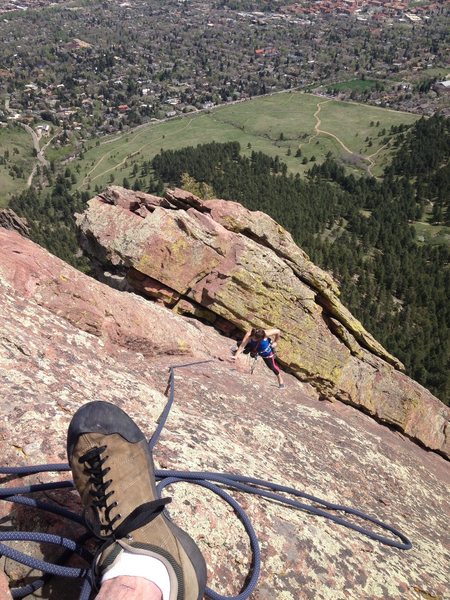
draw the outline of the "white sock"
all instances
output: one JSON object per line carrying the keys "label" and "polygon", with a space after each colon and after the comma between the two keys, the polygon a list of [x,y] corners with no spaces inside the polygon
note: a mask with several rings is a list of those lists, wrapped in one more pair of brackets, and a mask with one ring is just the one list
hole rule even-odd
{"label": "white sock", "polygon": [[170,590],[170,580],[168,571],[162,561],[150,556],[123,551],[116,560],[113,566],[102,577],[101,583],[119,576],[131,576],[144,578],[155,584],[161,591],[163,600],[169,600]]}

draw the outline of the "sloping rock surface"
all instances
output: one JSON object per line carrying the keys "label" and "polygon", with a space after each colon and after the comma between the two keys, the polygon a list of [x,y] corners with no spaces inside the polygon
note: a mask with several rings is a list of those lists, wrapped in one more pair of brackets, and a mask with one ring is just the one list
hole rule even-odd
{"label": "sloping rock surface", "polygon": [[213,324],[217,329],[230,335],[253,326],[277,327],[283,332],[279,348],[279,361],[298,378],[312,384],[322,397],[332,397],[360,407],[381,421],[391,424],[428,447],[450,456],[449,410],[428,391],[401,372],[402,365],[373,338],[339,301],[337,285],[330,276],[312,263],[301,249],[296,246],[288,232],[264,213],[249,211],[237,203],[218,199],[203,201],[182,189],[169,190],[164,198],[112,186],[90,201],[87,210],[77,217],[83,249],[106,269],[120,269],[133,289],[164,304],[177,313],[190,314]]}
{"label": "sloping rock surface", "polygon": [[[65,447],[67,427],[74,412],[84,403],[94,399],[108,400],[128,411],[150,438],[164,405],[169,366],[208,358],[213,361],[176,370],[175,404],[154,454],[159,468],[233,472],[281,483],[335,503],[353,506],[402,530],[413,541],[413,550],[403,551],[385,546],[323,519],[240,493],[233,494],[250,516],[261,543],[262,569],[259,585],[252,595],[252,600],[333,600],[342,598],[376,600],[446,599],[450,590],[448,520],[450,505],[448,462],[341,402],[320,402],[312,387],[287,374],[287,390],[278,390],[270,373],[260,363],[252,376],[244,359],[236,365],[227,359],[231,341],[203,325],[128,293],[120,293],[80,273],[17,234],[0,228],[0,385],[2,409],[0,428],[0,463],[7,466],[66,462]],[[175,498],[169,509],[174,520],[195,538],[207,558],[209,586],[225,595],[237,595],[250,566],[251,556],[243,529],[232,510],[206,490],[180,483],[169,490]],[[0,506],[0,529],[38,530],[74,538],[79,530],[50,514],[3,502]],[[73,581],[55,579],[35,596],[57,600],[78,598],[79,588]],[[81,511],[76,491],[48,491],[42,499],[73,510]],[[8,559],[0,564],[13,584],[34,574]],[[15,542],[18,549],[54,561],[55,547]],[[70,474],[28,476],[29,483],[70,478]],[[24,483],[3,476],[2,485],[12,486]]]}
{"label": "sloping rock surface", "polygon": [[[246,509],[260,539],[263,572],[251,600],[418,600],[423,599],[446,600],[450,586],[448,567],[449,465],[442,456],[429,452],[348,405],[332,401],[319,401],[312,387],[287,374],[287,390],[278,390],[270,373],[260,363],[252,376],[244,359],[236,365],[229,360],[230,340],[203,324],[174,314],[133,294],[120,293],[76,271],[26,239],[0,228],[0,371],[2,399],[0,438],[1,463],[8,466],[66,462],[65,445],[68,424],[77,407],[93,399],[109,400],[125,409],[150,437],[164,406],[169,366],[207,358],[213,361],[176,370],[175,405],[155,451],[155,463],[162,468],[234,472],[282,483],[336,503],[353,506],[399,528],[412,539],[413,549],[407,552],[385,546],[319,517],[240,493],[233,494]],[[169,489],[174,498],[169,510],[176,523],[190,532],[206,555],[209,586],[225,595],[238,595],[251,561],[248,543],[232,510],[209,492],[193,485],[179,484]],[[46,531],[74,538],[77,529],[49,514],[1,502],[1,528]],[[78,598],[79,589],[74,581],[53,579],[39,596],[53,600]],[[75,491],[47,492],[43,499],[80,512],[81,508]],[[8,559],[1,565],[13,583],[31,573]],[[17,548],[54,560],[53,547],[23,543]],[[28,482],[48,481],[52,476],[43,474],[27,478]],[[14,486],[21,483],[2,476],[2,485]],[[58,474],[53,479],[69,478],[69,474]]]}

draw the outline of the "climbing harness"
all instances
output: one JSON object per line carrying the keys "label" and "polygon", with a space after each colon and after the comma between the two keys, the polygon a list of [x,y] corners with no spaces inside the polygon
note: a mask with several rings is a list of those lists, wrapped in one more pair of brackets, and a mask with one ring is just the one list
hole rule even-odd
{"label": "climbing harness", "polygon": [[[231,505],[245,529],[248,536],[253,557],[251,569],[244,588],[237,596],[225,597],[207,587],[206,596],[212,600],[247,600],[256,587],[260,572],[260,553],[258,539],[248,516],[240,505],[224,488],[254,494],[293,508],[326,518],[379,542],[405,551],[412,547],[410,540],[398,530],[356,509],[334,504],[286,486],[236,474],[209,472],[189,472],[163,469],[155,471],[159,497],[164,488],[178,482],[187,482],[209,489]],[[8,532],[0,532],[0,554],[44,573],[43,577],[23,587],[11,590],[13,598],[24,598],[40,588],[53,575],[84,579],[79,600],[90,600],[93,583],[93,576],[90,565],[94,557],[84,546],[93,535],[88,532],[75,541],[61,536],[34,532]],[[57,482],[0,488],[0,499],[22,505],[44,510],[84,525],[82,516],[57,505],[47,503],[25,495],[31,493],[74,488],[72,480]],[[27,555],[3,543],[9,541],[28,541],[58,545],[66,549],[56,565]],[[156,446],[174,401],[175,389],[174,370],[211,362],[211,360],[169,366],[168,400],[158,421],[158,426],[148,443],[151,451]],[[0,474],[20,476],[49,472],[71,471],[68,464],[46,464],[41,465],[18,467],[0,467]],[[361,519],[391,533],[395,539],[382,535],[351,521],[335,512]],[[75,552],[90,566],[82,568],[63,566]],[[301,503],[298,498],[307,500],[315,505]]]}

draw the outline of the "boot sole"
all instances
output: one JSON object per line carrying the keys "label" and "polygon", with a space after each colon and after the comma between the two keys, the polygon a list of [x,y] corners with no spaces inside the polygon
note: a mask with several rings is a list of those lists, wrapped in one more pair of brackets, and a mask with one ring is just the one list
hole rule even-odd
{"label": "boot sole", "polygon": [[195,571],[199,588],[199,594],[197,600],[202,600],[204,596],[204,592],[206,588],[207,578],[207,569],[205,560],[195,541],[187,533],[172,522],[171,520],[164,516],[166,523],[173,534],[179,541],[190,560]]}
{"label": "boot sole", "polygon": [[123,410],[116,406],[107,402],[101,401],[94,401],[82,406],[75,414],[69,426],[67,441],[67,455],[70,462],[74,447],[78,439],[81,434],[95,433],[101,433],[107,435],[118,434],[131,443],[136,443],[142,440],[146,440],[145,436],[139,428]]}

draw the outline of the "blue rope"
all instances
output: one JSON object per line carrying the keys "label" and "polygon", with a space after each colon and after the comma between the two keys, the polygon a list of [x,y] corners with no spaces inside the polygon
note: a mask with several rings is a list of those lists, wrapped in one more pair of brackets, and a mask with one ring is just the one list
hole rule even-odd
{"label": "blue rope", "polygon": [[[250,577],[239,594],[231,597],[221,595],[207,587],[206,594],[212,600],[247,600],[256,587],[260,572],[260,552],[258,539],[250,520],[241,506],[224,488],[257,495],[285,506],[323,517],[381,543],[402,550],[409,550],[412,546],[410,540],[397,529],[356,509],[332,503],[289,487],[259,479],[230,473],[202,472],[189,472],[173,470],[155,470],[159,496],[165,487],[180,482],[186,482],[206,488],[216,494],[231,506],[244,527],[249,539],[253,558],[250,570]],[[79,600],[89,600],[93,586],[93,575],[90,567],[85,569],[63,566],[70,556],[75,552],[90,565],[93,559],[92,554],[85,549],[84,544],[90,537],[89,532],[76,542],[60,536],[33,532],[0,532],[0,554],[32,568],[45,572],[44,576],[23,587],[12,590],[13,598],[24,598],[43,586],[49,577],[53,575],[84,579]],[[85,524],[80,515],[56,505],[42,502],[24,495],[50,490],[74,488],[72,480],[0,489],[0,500],[21,504],[56,514],[79,524]],[[25,555],[2,542],[23,540],[58,545],[66,549],[57,565]],[[212,362],[207,360],[192,363],[170,366],[169,371],[168,400],[159,419],[157,428],[148,443],[151,451],[156,445],[167,420],[174,401],[175,389],[174,373],[176,369]],[[69,465],[63,463],[17,467],[0,467],[0,474],[20,476],[48,472],[70,471]],[[374,525],[391,534],[393,538],[382,535],[344,517],[326,511],[335,511]],[[297,498],[307,500],[323,508],[300,502]]]}

